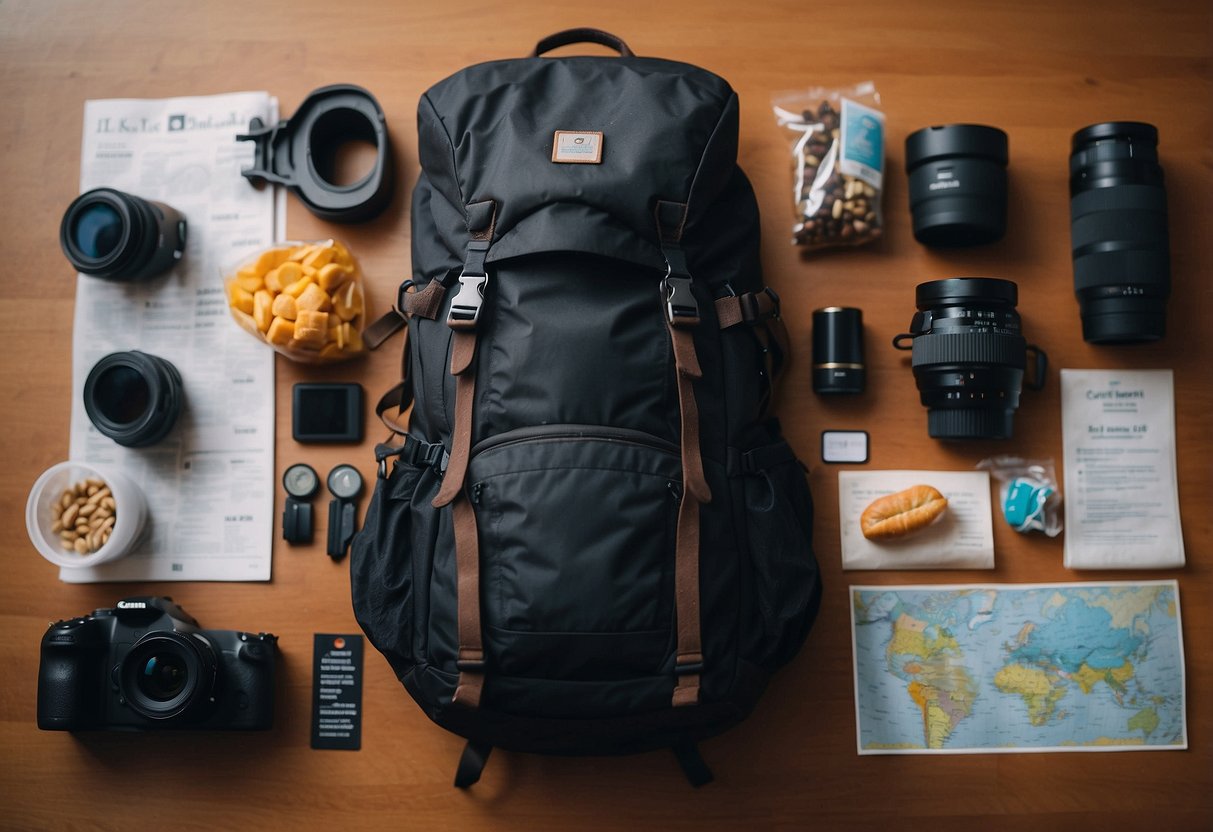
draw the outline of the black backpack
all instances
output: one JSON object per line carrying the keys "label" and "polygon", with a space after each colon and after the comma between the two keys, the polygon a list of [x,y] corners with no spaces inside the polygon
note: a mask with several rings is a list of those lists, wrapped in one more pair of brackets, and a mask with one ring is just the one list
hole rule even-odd
{"label": "black backpack", "polygon": [[[408,320],[403,379],[378,405],[385,422],[414,405],[396,440],[376,447],[380,476],[351,556],[353,604],[358,622],[429,718],[469,740],[455,783],[475,783],[490,748],[558,754],[629,753],[670,746],[695,784],[712,779],[693,745],[746,717],[773,671],[798,651],[817,612],[821,589],[811,542],[812,507],[804,470],[771,415],[774,382],[788,355],[777,295],[763,284],[759,255],[759,216],[751,185],[736,163],[739,100],[725,80],[689,64],[634,56],[621,39],[583,28],[542,40],[531,57],[474,65],[433,86],[419,101],[420,174],[412,198],[412,279],[402,286],[398,307]],[[583,40],[612,46],[621,56],[540,58],[549,49]]]}

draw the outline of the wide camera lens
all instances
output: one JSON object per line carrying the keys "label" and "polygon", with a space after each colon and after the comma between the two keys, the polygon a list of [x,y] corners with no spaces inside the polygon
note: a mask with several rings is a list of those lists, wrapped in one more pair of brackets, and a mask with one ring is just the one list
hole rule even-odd
{"label": "wide camera lens", "polygon": [[83,396],[86,413],[97,430],[122,445],[129,447],[141,447],[153,444],[163,439],[176,423],[182,407],[183,395],[181,378],[175,366],[165,359],[138,351],[129,351],[107,355],[93,367],[85,381]]}
{"label": "wide camera lens", "polygon": [[1153,125],[1136,122],[1105,122],[1082,129],[1073,135],[1070,163],[1071,227],[1075,291],[1079,302],[1084,340],[1094,343],[1127,343],[1157,341],[1165,334],[1165,308],[1171,287],[1166,198],[1163,173],[1157,155],[1158,131]]}
{"label": "wide camera lens", "polygon": [[109,188],[98,188],[81,195],[68,208],[61,223],[60,240],[64,254],[79,272],[102,278],[131,282],[149,279],[167,270],[182,257],[186,243],[186,220],[178,211],[162,203],[148,200]]}
{"label": "wide camera lens", "polygon": [[998,128],[972,124],[955,124],[922,128],[906,138],[906,162],[914,236],[921,244],[936,247],[958,247],[990,243],[1002,238],[1006,229],[1008,142],[1007,134]]}
{"label": "wide camera lens", "polygon": [[1012,436],[1014,411],[1018,408],[1029,352],[1034,354],[1036,361],[1029,387],[1038,390],[1043,384],[1047,367],[1046,355],[1040,349],[1025,342],[1017,309],[1017,287],[1013,282],[992,278],[953,278],[920,284],[916,290],[916,312],[909,332],[895,337],[893,343],[898,349],[912,350],[912,368],[922,404],[928,408],[928,433],[934,439],[1004,439]]}
{"label": "wide camera lens", "polygon": [[189,720],[200,716],[208,707],[215,688],[218,670],[216,655],[209,642],[197,633],[151,632],[136,642],[121,664],[121,693],[132,709],[143,716],[155,720]]}

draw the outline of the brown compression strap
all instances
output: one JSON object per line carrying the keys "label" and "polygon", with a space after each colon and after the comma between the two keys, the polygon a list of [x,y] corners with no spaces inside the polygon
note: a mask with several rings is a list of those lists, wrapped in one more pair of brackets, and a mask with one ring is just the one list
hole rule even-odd
{"label": "brown compression strap", "polygon": [[477,521],[473,507],[464,495],[453,504],[453,515],[457,576],[458,664],[459,675],[452,702],[472,709],[479,706],[484,680],[484,653],[481,630],[479,592],[479,555]]}
{"label": "brown compression strap", "polygon": [[676,684],[672,701],[674,707],[697,704],[699,696],[699,685],[703,662],[701,639],[699,556],[699,504],[709,502],[712,497],[703,471],[699,433],[699,416],[692,382],[702,375],[695,351],[692,330],[669,324],[669,328],[674,350],[681,417],[681,437],[682,471],[684,487],[679,508],[675,542],[675,605],[677,629]]}
{"label": "brown compression strap", "polygon": [[469,236],[463,269],[458,279],[460,288],[450,302],[447,321],[452,333],[450,373],[456,377],[455,412],[451,435],[450,458],[439,492],[431,503],[436,509],[451,503],[455,541],[457,591],[458,651],[456,665],[459,673],[452,703],[469,708],[479,707],[485,674],[485,655],[481,630],[478,529],[475,511],[464,491],[473,430],[473,413],[476,394],[476,356],[479,319],[488,278],[485,261],[495,228],[496,202],[490,200],[466,205]]}
{"label": "brown compression strap", "polygon": [[[414,393],[410,377],[410,359],[411,343],[407,327],[403,336],[401,371],[401,381],[383,394],[376,405],[376,413],[387,428],[392,432],[403,435],[408,432],[407,424],[396,420],[405,418],[405,413],[413,404]],[[394,416],[388,413],[393,410],[397,411]]]}
{"label": "brown compression strap", "polygon": [[446,288],[440,280],[434,278],[420,291],[403,293],[401,300],[404,312],[410,315],[416,315],[432,320],[436,319],[441,309],[445,294]]}
{"label": "brown compression strap", "polygon": [[677,635],[677,648],[675,666],[676,682],[671,704],[676,707],[698,704],[704,660],[702,651],[699,558],[700,543],[699,504],[710,502],[712,498],[704,472],[700,447],[699,416],[693,381],[703,376],[695,350],[694,331],[700,320],[698,303],[694,296],[685,256],[680,244],[687,217],[687,204],[658,201],[655,212],[661,246],[669,271],[662,285],[667,324],[675,360],[679,401],[683,490],[680,502],[675,541],[675,608]]}
{"label": "brown compression strap", "polygon": [[720,330],[728,329],[742,323],[750,324],[763,352],[764,369],[770,382],[771,395],[766,397],[763,409],[764,415],[770,415],[774,407],[777,389],[790,357],[790,344],[786,327],[781,318],[778,296],[768,289],[762,291],[718,298],[714,303]]}
{"label": "brown compression strap", "polygon": [[720,329],[726,329],[741,323],[755,324],[769,317],[778,316],[779,310],[778,302],[771,293],[765,291],[718,298],[714,303]]}
{"label": "brown compression strap", "polygon": [[450,373],[456,377],[455,413],[452,434],[451,457],[439,492],[431,502],[436,509],[449,504],[462,492],[469,455],[472,426],[473,402],[475,395],[475,371],[473,366],[477,343],[476,330],[454,330]]}

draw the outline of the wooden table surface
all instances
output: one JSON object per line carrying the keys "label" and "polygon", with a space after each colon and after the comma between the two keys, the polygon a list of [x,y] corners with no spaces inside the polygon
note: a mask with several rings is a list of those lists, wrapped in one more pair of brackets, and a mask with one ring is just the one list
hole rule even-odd
{"label": "wooden table surface", "polygon": [[[4,342],[0,389],[5,389],[0,447],[0,627],[0,827],[347,828],[465,829],[662,828],[1094,828],[1208,829],[1213,822],[1213,530],[1211,523],[1213,374],[1213,168],[1211,8],[1202,2],[996,2],[736,3],[719,0],[551,5],[521,0],[505,3],[73,2],[0,2],[0,68]],[[363,749],[355,754],[309,750],[311,633],[355,632],[346,567],[274,541],[273,582],[73,586],[61,583],[24,535],[22,515],[28,489],[41,470],[67,456],[74,274],[56,244],[60,216],[78,190],[83,103],[89,99],[270,90],[289,115],[312,88],[341,81],[373,90],[387,113],[401,178],[392,207],[367,225],[329,226],[290,201],[288,234],[297,240],[339,234],[362,259],[373,309],[384,309],[410,267],[408,195],[417,173],[415,106],[425,88],[471,62],[525,55],[541,36],[573,25],[595,25],[621,34],[637,52],[703,65],[729,80],[741,98],[740,162],[755,184],[762,214],[767,281],[782,295],[797,357],[779,411],[788,437],[809,465],[817,513],[815,540],[826,586],[821,616],[800,655],[777,676],[752,719],[701,747],[718,781],[694,792],[665,752],[626,758],[559,759],[497,752],[479,785],[464,794],[450,787],[462,740],[431,725],[368,644]],[[1183,752],[857,757],[847,594],[848,583],[1028,582],[1173,578],[1181,583],[1191,749]],[[1174,368],[1180,502],[1189,565],[1178,571],[1078,573],[1062,568],[1062,540],[1018,536],[997,519],[995,571],[842,573],[839,552],[837,467],[820,463],[818,437],[824,428],[867,429],[872,437],[870,468],[969,469],[983,457],[1006,451],[1061,461],[1059,368]],[[171,594],[207,627],[275,631],[280,637],[283,665],[275,730],[266,735],[68,735],[34,727],[38,645],[48,621],[112,604],[125,594]],[[1084,344],[1071,282],[1067,179],[1068,142],[1075,128],[1113,118],[1156,123],[1168,184],[1174,284],[1166,339],[1155,345],[1112,348]],[[1025,393],[1013,441],[949,445],[929,440],[907,359],[887,346],[913,314],[913,286],[926,279],[987,274],[1017,281],[1025,331],[1048,351],[1053,368],[1043,393]],[[879,245],[803,258],[788,244],[790,159],[768,105],[772,90],[848,84],[874,79],[888,117],[887,234]],[[969,251],[929,252],[911,238],[902,152],[905,135],[920,126],[961,121],[996,124],[1010,134],[1010,216],[1005,240]],[[808,382],[809,312],[824,305],[859,305],[866,316],[869,377],[866,395],[829,400],[812,395]],[[300,448],[289,438],[289,390],[297,380],[357,380],[374,396],[397,379],[398,340],[358,365],[320,372],[278,361],[276,472],[301,459],[322,470],[338,461],[354,461],[373,482],[370,444],[382,435],[373,425],[361,449]]]}

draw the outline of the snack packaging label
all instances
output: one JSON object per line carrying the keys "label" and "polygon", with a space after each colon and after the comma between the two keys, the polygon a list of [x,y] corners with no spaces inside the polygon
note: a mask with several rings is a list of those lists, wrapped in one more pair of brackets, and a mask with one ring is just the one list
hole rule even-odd
{"label": "snack packaging label", "polygon": [[877,188],[882,187],[884,150],[884,116],[881,112],[844,97],[841,108],[841,146],[840,169],[843,174],[857,177]]}

